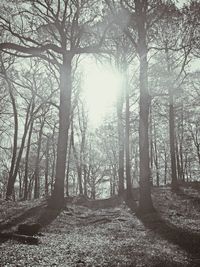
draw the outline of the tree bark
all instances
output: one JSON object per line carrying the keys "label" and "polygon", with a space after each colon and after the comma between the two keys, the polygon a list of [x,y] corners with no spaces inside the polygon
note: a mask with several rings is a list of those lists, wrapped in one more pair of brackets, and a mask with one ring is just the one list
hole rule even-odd
{"label": "tree bark", "polygon": [[88,197],[87,196],[88,194],[87,191],[87,167],[85,163],[83,166],[84,177],[83,175],[84,179],[83,180],[84,196]]}
{"label": "tree bark", "polygon": [[124,189],[124,134],[123,115],[123,106],[124,98],[123,93],[121,93],[118,98],[117,107],[118,126],[118,136],[119,150],[119,154],[118,158],[119,162],[118,174],[119,180],[119,188],[118,192],[119,196],[123,195]]}
{"label": "tree bark", "polygon": [[129,90],[127,80],[127,75],[125,75],[125,84],[126,99],[125,97],[126,103],[126,117],[125,134],[125,144],[126,166],[126,175],[127,193],[126,198],[129,203],[132,199],[132,186],[130,168],[130,122],[129,97]]}
{"label": "tree bark", "polygon": [[49,202],[49,208],[59,208],[63,207],[64,203],[64,185],[66,165],[66,158],[68,138],[68,132],[70,124],[71,99],[72,83],[71,85],[72,57],[68,56],[65,53],[63,56],[63,63],[60,69],[60,97],[59,120],[59,131],[58,140],[57,153],[55,183],[51,198]]}
{"label": "tree bark", "polygon": [[22,138],[21,144],[18,155],[16,161],[15,167],[13,173],[14,174],[10,177],[9,178],[7,186],[6,197],[6,199],[10,199],[10,198],[12,195],[14,190],[14,186],[18,172],[20,165],[22,155],[24,148],[25,143],[27,134],[30,124],[31,120],[29,119],[30,107],[32,105],[29,105],[26,116],[25,124],[24,128],[24,132]]}
{"label": "tree bark", "polygon": [[9,192],[13,190],[14,183],[13,185],[13,175],[15,167],[16,160],[17,154],[18,133],[18,115],[15,98],[13,93],[13,89],[12,85],[7,76],[6,70],[5,70],[3,62],[2,61],[2,66],[5,77],[8,87],[9,94],[11,101],[13,111],[14,119],[14,128],[13,143],[13,147],[11,164],[9,174],[7,188],[6,194],[6,198],[7,200],[11,197],[12,193]]}
{"label": "tree bark", "polygon": [[46,151],[45,167],[45,196],[48,197],[49,193],[49,151],[50,141],[50,137],[48,136],[47,135]]}
{"label": "tree bark", "polygon": [[52,136],[51,140],[52,142],[52,150],[53,156],[52,163],[51,178],[51,186],[50,184],[51,190],[51,195],[53,191],[53,189],[55,172],[56,156],[56,149],[54,140],[56,125],[54,125]]}
{"label": "tree bark", "polygon": [[[149,135],[150,153],[150,182],[152,186],[153,184],[153,166],[154,164],[152,163],[156,162],[154,160],[153,147],[154,149],[153,138],[153,124],[152,111],[152,107],[150,106],[149,122],[150,126],[148,127],[150,128],[149,131],[150,132]],[[154,134],[155,136],[155,132],[154,130]]]}
{"label": "tree bark", "polygon": [[68,148],[68,152],[67,163],[66,178],[66,195],[68,198],[69,194],[69,180],[70,164],[71,149],[72,145],[72,137],[73,139],[72,134],[71,132],[70,140]]}
{"label": "tree bark", "polygon": [[168,167],[167,156],[167,152],[165,147],[164,150],[164,183],[166,186],[167,182],[167,171]]}
{"label": "tree bark", "polygon": [[148,6],[147,1],[143,0],[144,1],[139,1],[135,0],[135,5],[136,15],[138,34],[138,46],[137,48],[139,56],[140,64],[139,84],[140,90],[139,115],[139,152],[140,164],[139,162],[140,170],[140,188],[139,207],[138,211],[141,213],[148,213],[154,211],[151,195],[150,175],[149,160],[149,138],[148,134],[149,126],[149,116],[150,98],[148,88],[148,71],[147,50],[148,52],[146,41],[147,17],[147,10]]}
{"label": "tree bark", "polygon": [[177,178],[176,165],[175,148],[175,139],[174,126],[175,128],[174,119],[174,110],[173,101],[173,97],[174,96],[170,95],[170,101],[169,99],[170,104],[169,109],[169,128],[170,142],[170,146],[171,164],[171,176],[172,174],[171,183],[172,189],[177,189]]}
{"label": "tree bark", "polygon": [[180,157],[179,151],[178,140],[176,139],[178,139],[176,136],[175,140],[175,144],[176,154],[176,158],[177,166],[176,164],[177,170],[177,175],[178,173],[177,178],[179,180],[181,180],[181,171],[180,160],[179,155]]}
{"label": "tree bark", "polygon": [[155,121],[154,124],[154,159],[156,170],[156,184],[158,188],[160,186],[160,182],[159,167],[158,155],[157,144],[157,137],[156,130]]}
{"label": "tree bark", "polygon": [[71,142],[72,140],[71,144],[73,149],[75,161],[77,170],[78,180],[79,194],[82,195],[83,195],[82,177],[82,164],[80,159],[79,161],[79,157],[78,157],[74,142],[74,133],[72,128],[71,137]]}
{"label": "tree bark", "polygon": [[30,126],[28,137],[27,146],[25,160],[25,165],[24,182],[24,191],[23,200],[27,200],[28,196],[28,172],[29,158],[30,148],[31,142],[31,138],[33,130],[33,126],[34,122],[32,119]]}
{"label": "tree bark", "polygon": [[38,143],[36,160],[35,164],[34,181],[35,181],[34,194],[34,199],[36,199],[40,197],[40,180],[39,176],[40,168],[40,155],[42,142],[42,138],[43,130],[45,120],[43,117],[42,120],[40,127],[38,139]]}
{"label": "tree bark", "polygon": [[183,100],[182,98],[181,107],[181,132],[180,136],[181,135],[179,139],[179,146],[180,160],[180,164],[181,170],[180,168],[181,176],[181,180],[184,181],[185,181],[184,163],[183,156],[183,147],[184,131],[184,123],[183,108]]}
{"label": "tree bark", "polygon": [[178,186],[177,181],[176,159],[175,144],[175,121],[174,108],[174,104],[173,87],[171,79],[171,71],[170,64],[168,47],[166,45],[165,52],[166,56],[167,70],[169,78],[169,86],[170,88],[168,89],[169,99],[169,129],[170,145],[170,149],[171,167],[171,186],[173,190],[176,190]]}

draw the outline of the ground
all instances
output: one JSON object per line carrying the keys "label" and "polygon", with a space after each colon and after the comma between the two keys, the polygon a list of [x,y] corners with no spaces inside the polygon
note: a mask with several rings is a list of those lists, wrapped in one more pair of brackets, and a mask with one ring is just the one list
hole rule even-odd
{"label": "ground", "polygon": [[112,200],[112,207],[104,209],[98,207],[98,209],[85,207],[73,202],[69,203],[63,211],[55,211],[47,210],[45,200],[28,201],[16,203],[1,201],[0,231],[12,233],[16,231],[18,224],[25,222],[38,222],[42,224],[41,236],[36,237],[40,242],[36,245],[24,244],[12,238],[1,238],[0,243],[0,267],[22,267],[27,266],[36,267],[41,266],[86,267],[117,267],[134,266],[138,267],[147,266],[177,267],[200,266],[200,198],[198,188],[187,187],[181,188],[181,191],[177,193],[171,191],[169,187],[153,188],[153,201],[158,213],[136,216],[135,210],[130,210],[124,203],[118,204],[114,208]]}

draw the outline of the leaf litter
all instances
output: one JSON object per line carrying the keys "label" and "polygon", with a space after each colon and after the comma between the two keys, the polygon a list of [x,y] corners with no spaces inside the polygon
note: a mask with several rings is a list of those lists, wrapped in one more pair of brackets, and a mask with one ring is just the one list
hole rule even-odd
{"label": "leaf litter", "polygon": [[[124,204],[114,208],[99,209],[95,210],[79,205],[69,204],[51,223],[42,229],[43,236],[39,237],[40,241],[38,245],[32,245],[22,244],[13,240],[8,240],[0,243],[0,266],[5,267],[22,267],[27,266],[36,267],[41,266],[82,267],[80,266],[94,267],[139,266],[137,267],[148,266],[166,266],[170,267],[177,266],[199,266],[197,254],[194,260],[191,255],[177,244],[171,242],[152,229],[148,227]],[[153,196],[154,202],[158,211],[166,221],[184,229],[188,228],[192,231],[199,232],[198,226],[200,214],[190,199],[183,199],[183,197],[173,193],[167,188],[162,189],[153,189]],[[28,201],[25,203],[1,203],[2,219],[8,220],[8,217],[16,216],[16,212],[23,212],[32,207],[37,205],[41,206],[42,201],[32,202]],[[35,214],[29,220],[36,221],[39,215]]]}

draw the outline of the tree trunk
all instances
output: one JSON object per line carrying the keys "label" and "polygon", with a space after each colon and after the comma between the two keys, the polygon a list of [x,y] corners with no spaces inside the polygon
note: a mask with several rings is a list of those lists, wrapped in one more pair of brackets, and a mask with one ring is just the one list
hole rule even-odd
{"label": "tree trunk", "polygon": [[38,139],[38,143],[36,160],[35,164],[34,181],[35,179],[34,195],[34,199],[35,199],[39,198],[40,194],[40,181],[39,176],[40,168],[39,164],[40,166],[40,156],[42,140],[43,130],[45,120],[43,117],[42,120],[40,127]]}
{"label": "tree trunk", "polygon": [[186,182],[190,181],[189,180],[188,167],[188,155],[186,152],[185,161],[185,168]]}
{"label": "tree trunk", "polygon": [[73,127],[72,125],[71,140],[72,140],[71,144],[73,149],[75,162],[76,164],[78,179],[79,194],[82,195],[83,195],[82,179],[82,171],[81,160],[79,160],[75,146],[74,141],[74,136]]}
{"label": "tree trunk", "polygon": [[50,138],[51,137],[47,136],[46,151],[45,167],[45,196],[47,197],[49,194],[49,148]]}
{"label": "tree trunk", "polygon": [[177,169],[177,175],[178,173],[177,179],[180,180],[181,180],[181,168],[180,163],[179,152],[178,141],[176,136],[175,140],[176,138],[175,142],[176,156],[177,167],[176,165]]}
{"label": "tree trunk", "polygon": [[166,186],[167,182],[167,171],[168,167],[167,156],[166,147],[164,150],[164,183]]}
{"label": "tree trunk", "polygon": [[134,156],[134,168],[133,177],[138,184],[139,184],[139,177],[138,162],[138,157],[139,157],[138,153],[138,149],[137,144],[135,149]]}
{"label": "tree trunk", "polygon": [[69,180],[70,164],[71,149],[72,143],[72,137],[73,139],[72,133],[71,133],[69,145],[68,150],[67,164],[66,177],[66,195],[68,198],[69,194]]}
{"label": "tree trunk", "polygon": [[178,186],[177,183],[177,178],[176,165],[175,148],[175,134],[174,130],[175,126],[174,121],[174,112],[173,97],[172,93],[170,93],[169,100],[170,104],[169,109],[169,127],[170,143],[170,147],[171,165],[171,176],[172,174],[171,183],[172,189],[176,190]]}
{"label": "tree trunk", "polygon": [[[153,145],[154,147],[153,140],[153,124],[152,111],[152,107],[150,106],[149,122],[150,126],[149,127],[149,133],[150,131],[149,135],[150,153],[150,182],[152,186],[153,184],[153,163],[155,162],[153,152]],[[154,134],[155,136],[155,132],[154,130]]]}
{"label": "tree trunk", "polygon": [[192,171],[191,164],[191,160],[189,160],[189,177],[188,182],[191,181],[192,181]]}
{"label": "tree trunk", "polygon": [[179,139],[180,139],[179,142],[179,146],[180,160],[180,164],[181,180],[184,181],[185,179],[184,165],[183,154],[183,147],[184,131],[184,123],[183,108],[183,100],[182,98],[181,107],[181,135]]}
{"label": "tree trunk", "polygon": [[80,195],[83,195],[83,191],[82,180],[82,167],[80,164],[78,167],[77,173],[78,171],[78,178],[79,192]]}
{"label": "tree trunk", "polygon": [[53,188],[55,175],[55,171],[56,157],[56,151],[54,139],[55,133],[56,125],[54,125],[52,137],[52,146],[53,158],[52,163],[51,178],[51,186],[50,184],[51,190],[51,195],[53,192]]}
{"label": "tree trunk", "polygon": [[112,196],[115,196],[116,192],[116,183],[117,169],[116,165],[114,164],[112,167],[112,175],[113,173],[112,177],[113,175],[112,184],[113,182],[112,191]]}
{"label": "tree trunk", "polygon": [[154,124],[154,159],[156,170],[156,184],[158,188],[160,186],[160,182],[159,169],[158,155],[157,146],[157,137],[156,130],[155,121]]}
{"label": "tree trunk", "polygon": [[27,134],[30,125],[29,114],[30,110],[30,106],[29,104],[28,110],[26,115],[26,119],[24,128],[24,132],[22,138],[21,144],[18,155],[16,161],[15,168],[12,176],[10,177],[9,178],[7,186],[6,197],[6,199],[10,199],[11,195],[12,196],[14,188],[14,186],[18,172],[20,165],[22,155],[24,148],[26,138]]}
{"label": "tree trunk", "polygon": [[119,188],[118,192],[119,196],[123,195],[124,189],[124,135],[123,116],[123,109],[124,95],[121,93],[118,98],[117,107],[118,126],[118,135],[119,153],[119,158],[118,156],[119,163],[118,161],[119,167],[118,171],[119,183]]}
{"label": "tree trunk", "polygon": [[140,164],[139,162],[140,168],[140,190],[139,207],[138,211],[141,213],[148,213],[154,211],[151,195],[150,175],[149,160],[149,138],[148,134],[149,126],[149,114],[150,98],[148,88],[148,67],[147,54],[146,35],[147,21],[147,10],[148,6],[147,1],[139,1],[135,0],[135,6],[137,23],[138,35],[138,45],[137,47],[139,56],[140,64],[140,68],[139,83],[140,91],[139,114],[139,152]]}
{"label": "tree trunk", "polygon": [[19,198],[21,201],[22,197],[23,193],[22,195],[23,189],[22,174],[20,168],[18,174],[19,188]]}
{"label": "tree trunk", "polygon": [[28,137],[27,146],[25,160],[25,165],[24,182],[24,191],[23,200],[27,200],[28,196],[28,172],[29,158],[30,148],[31,142],[31,138],[33,130],[33,125],[34,123],[32,119],[31,123]]}
{"label": "tree trunk", "polygon": [[[14,119],[14,128],[13,145],[12,158],[11,163],[8,180],[7,190],[6,195],[6,199],[8,200],[12,194],[12,192],[10,193],[13,189],[12,187],[14,186],[13,181],[13,174],[16,161],[17,151],[18,132],[18,114],[16,105],[15,98],[13,94],[13,90],[12,85],[9,80],[6,73],[5,69],[4,68],[5,74],[5,76],[8,86],[9,93],[11,101],[13,111]],[[4,69],[3,63],[2,66]]]}
{"label": "tree trunk", "polygon": [[59,120],[59,131],[58,140],[57,153],[55,183],[53,192],[51,198],[49,202],[49,208],[59,208],[63,207],[64,203],[64,182],[65,178],[66,160],[67,147],[68,137],[68,132],[70,124],[71,99],[72,83],[71,85],[72,57],[65,55],[63,57],[63,63],[60,69],[60,97]]}
{"label": "tree trunk", "polygon": [[172,189],[176,190],[178,186],[177,181],[176,161],[175,144],[175,124],[174,105],[173,86],[171,79],[171,72],[169,56],[169,52],[167,46],[165,49],[167,68],[167,70],[169,78],[169,86],[170,88],[168,89],[169,99],[169,129],[170,145],[170,149],[171,167],[171,185]]}
{"label": "tree trunk", "polygon": [[95,181],[92,181],[91,192],[91,197],[94,201],[96,198],[96,192]]}
{"label": "tree trunk", "polygon": [[180,161],[181,171],[180,169],[181,175],[181,180],[184,181],[185,181],[185,176],[184,167],[183,152],[182,139],[179,146],[180,156]]}
{"label": "tree trunk", "polygon": [[127,193],[126,198],[128,202],[131,202],[132,198],[132,185],[131,181],[130,164],[130,122],[129,97],[129,90],[127,80],[127,75],[125,75],[125,89],[126,95],[125,99],[126,103],[126,117],[125,134],[125,146],[126,164],[126,177]]}
{"label": "tree trunk", "polygon": [[84,196],[86,196],[86,198],[88,194],[87,191],[87,171],[86,164],[83,165],[84,177],[83,181],[84,185]]}
{"label": "tree trunk", "polygon": [[32,197],[32,193],[34,178],[34,174],[32,174],[29,179],[28,190],[28,198],[30,201]]}

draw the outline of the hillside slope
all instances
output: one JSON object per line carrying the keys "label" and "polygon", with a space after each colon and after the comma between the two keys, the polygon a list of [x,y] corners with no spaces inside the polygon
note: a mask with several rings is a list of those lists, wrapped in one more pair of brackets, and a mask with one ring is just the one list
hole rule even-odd
{"label": "hillside slope", "polygon": [[199,192],[191,188],[185,189],[179,194],[172,193],[169,188],[161,188],[157,189],[153,189],[153,197],[158,213],[138,218],[135,213],[128,208],[124,203],[115,207],[110,207],[94,209],[71,203],[68,207],[60,212],[47,210],[44,201],[24,202],[15,203],[1,202],[1,221],[0,228],[2,232],[9,231],[15,231],[19,223],[26,222],[40,222],[43,226],[42,231],[43,235],[38,237],[39,241],[39,245],[28,245],[9,239],[1,239],[0,250],[0,266],[4,267],[7,266],[32,266],[36,267],[41,266],[67,266],[72,267],[85,266],[89,267],[96,266],[114,267],[119,266],[139,266],[166,266],[170,267],[177,266],[200,266],[200,254],[199,250],[200,246],[200,234],[199,225],[200,221]]}

